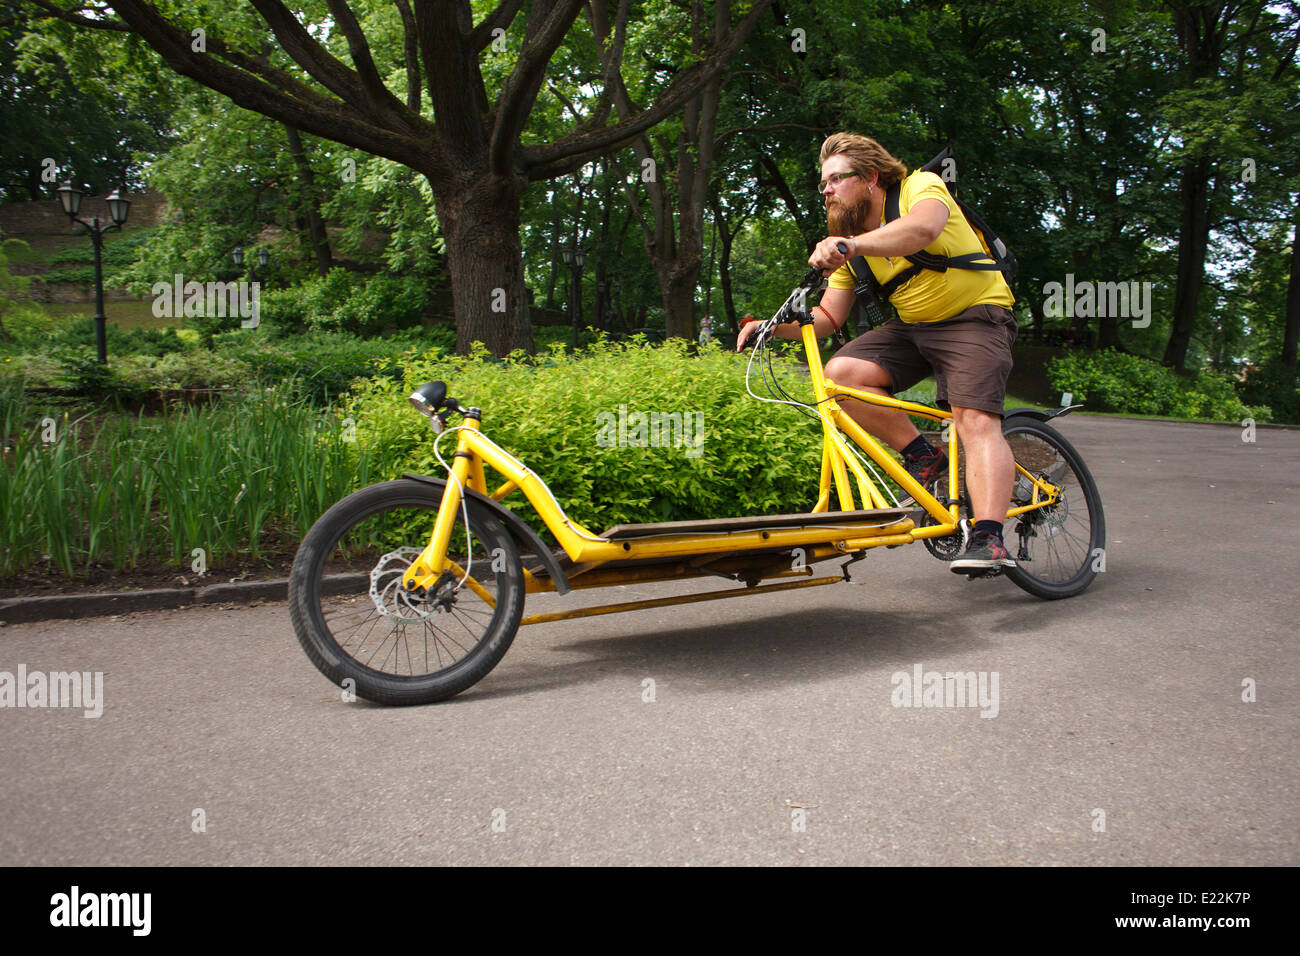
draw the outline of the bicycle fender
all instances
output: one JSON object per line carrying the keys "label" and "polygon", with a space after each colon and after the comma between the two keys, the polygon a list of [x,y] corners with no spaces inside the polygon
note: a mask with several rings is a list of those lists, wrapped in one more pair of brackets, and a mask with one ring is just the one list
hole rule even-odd
{"label": "bicycle fender", "polygon": [[[571,589],[564,574],[552,552],[532,529],[512,511],[499,502],[472,489],[466,488],[465,492],[470,498],[483,505],[502,521],[520,544],[537,556],[545,567],[555,587],[556,594],[566,594]],[[401,474],[403,478],[443,488],[447,485],[446,479],[412,474]]]}
{"label": "bicycle fender", "polygon": [[1049,411],[1031,408],[1019,408],[1006,413],[1003,417],[1004,422],[1018,416],[1022,416],[1036,419],[1045,422],[1057,417],[1065,415],[1075,410],[1083,408],[1083,404],[1074,404]]}

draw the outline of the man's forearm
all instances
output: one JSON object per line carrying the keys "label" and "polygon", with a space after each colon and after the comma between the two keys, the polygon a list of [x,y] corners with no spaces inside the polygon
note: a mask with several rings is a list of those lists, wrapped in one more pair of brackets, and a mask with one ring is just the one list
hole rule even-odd
{"label": "man's forearm", "polygon": [[[815,336],[820,339],[831,335],[841,327],[846,317],[842,318],[834,318],[828,309],[820,305],[812,307],[810,311],[814,319],[813,328]],[[775,327],[775,333],[778,337],[790,339],[800,339],[802,335],[801,326],[795,323],[784,323]]]}
{"label": "man's forearm", "polygon": [[856,248],[851,254],[881,258],[906,256],[922,250],[937,238],[942,231],[942,224],[935,230],[932,224],[910,216],[904,216],[867,233],[862,233],[853,237]]}

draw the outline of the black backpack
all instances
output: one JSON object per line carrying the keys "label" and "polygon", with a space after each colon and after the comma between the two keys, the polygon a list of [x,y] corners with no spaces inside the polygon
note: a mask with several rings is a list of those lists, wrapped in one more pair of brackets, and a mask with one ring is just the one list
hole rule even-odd
{"label": "black backpack", "polygon": [[[911,265],[883,285],[876,279],[865,258],[860,256],[850,260],[849,266],[857,282],[854,291],[869,328],[874,328],[887,319],[884,305],[901,286],[925,269],[942,272],[952,268],[985,271],[1001,271],[1009,286],[1019,268],[1013,253],[980,216],[968,205],[957,198],[954,183],[944,178],[946,187],[983,247],[983,252],[973,252],[954,257],[946,257],[921,250],[905,257]],[[896,183],[887,190],[885,196],[885,223],[900,217],[899,200],[902,183]],[[949,146],[918,170],[939,174],[945,163],[955,155]]]}

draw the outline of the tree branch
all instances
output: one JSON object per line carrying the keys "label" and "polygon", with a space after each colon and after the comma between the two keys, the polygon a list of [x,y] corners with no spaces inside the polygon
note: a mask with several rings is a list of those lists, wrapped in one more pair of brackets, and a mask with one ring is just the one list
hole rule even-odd
{"label": "tree branch", "polygon": [[[313,38],[291,12],[278,0],[249,0],[266,21],[287,54],[310,75],[342,100],[359,106],[365,103],[366,97],[355,71],[351,70],[333,56],[317,41]],[[163,19],[151,5],[135,0],[113,0],[117,6],[148,10],[155,18]]]}
{"label": "tree branch", "polygon": [[523,47],[513,71],[503,84],[496,102],[495,119],[489,144],[489,165],[495,171],[504,173],[510,166],[524,125],[533,107],[551,57],[562,42],[580,11],[583,0],[557,0],[548,12],[543,4],[534,4]]}
{"label": "tree branch", "polygon": [[46,0],[30,0],[33,4],[46,12],[47,16],[92,29],[131,33],[131,28],[127,24],[117,20],[98,20],[82,16],[71,10],[65,10]]}
{"label": "tree branch", "polygon": [[[469,48],[467,31],[462,30],[461,19],[471,14],[468,0],[455,4],[442,0],[413,0],[418,42],[425,72],[426,84],[440,136],[475,152],[484,142],[481,116],[488,108],[482,75],[476,57]],[[466,97],[473,97],[473,108],[467,108]],[[466,89],[466,78],[471,78],[470,89]]]}
{"label": "tree branch", "polygon": [[[771,0],[756,0],[750,11],[737,26],[716,42],[712,53],[679,73],[661,94],[654,106],[612,127],[589,131],[576,132],[551,143],[522,149],[524,164],[530,180],[549,178],[575,169],[614,146],[621,146],[674,113],[699,92],[701,88],[723,70],[752,30],[757,20],[770,6]],[[615,94],[616,106],[626,95],[620,75]],[[604,44],[604,37],[597,36],[598,41]]]}
{"label": "tree branch", "polygon": [[469,48],[477,54],[491,44],[493,38],[492,34],[497,28],[505,29],[512,23],[522,5],[522,0],[504,0],[473,29],[468,39]]}
{"label": "tree branch", "polygon": [[421,75],[419,53],[414,16],[407,0],[392,0],[397,8],[403,24],[404,50],[404,58],[407,75],[407,107],[418,115],[420,111],[421,95]]}
{"label": "tree branch", "polygon": [[368,107],[375,112],[392,120],[398,125],[409,128],[405,109],[384,83],[374,63],[368,42],[353,12],[344,0],[327,0],[330,9],[348,44],[349,53],[354,65]]}
{"label": "tree branch", "polygon": [[243,59],[246,69],[238,68],[208,53],[194,51],[190,34],[163,17],[151,4],[137,0],[114,0],[115,8],[124,21],[178,73],[226,95],[237,104],[312,134],[384,156],[415,168],[429,166],[428,147],[414,136],[405,136],[372,124],[349,103],[334,101],[292,80],[295,96],[264,81],[254,73],[260,73],[268,78],[284,77],[283,73],[241,54],[232,54],[219,42],[213,46]]}

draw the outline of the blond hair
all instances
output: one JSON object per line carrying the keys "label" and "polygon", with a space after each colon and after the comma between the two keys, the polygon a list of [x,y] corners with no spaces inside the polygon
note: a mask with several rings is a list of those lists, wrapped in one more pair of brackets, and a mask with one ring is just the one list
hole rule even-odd
{"label": "blond hair", "polygon": [[825,139],[820,149],[819,166],[833,155],[845,155],[849,160],[853,171],[865,176],[873,171],[877,172],[879,185],[886,189],[899,182],[908,174],[906,165],[887,152],[876,140],[863,135],[846,132],[836,132]]}

